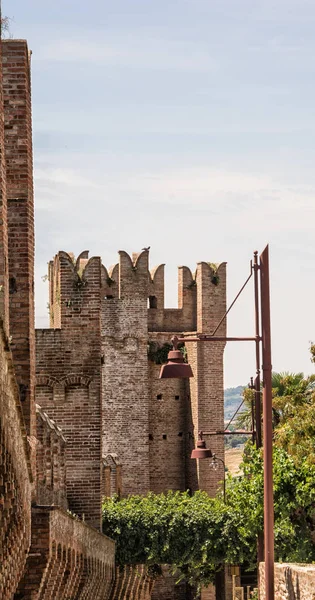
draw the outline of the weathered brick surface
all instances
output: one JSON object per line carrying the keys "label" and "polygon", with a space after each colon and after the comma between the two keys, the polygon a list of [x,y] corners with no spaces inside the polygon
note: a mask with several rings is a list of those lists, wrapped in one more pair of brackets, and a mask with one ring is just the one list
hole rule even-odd
{"label": "weathered brick surface", "polygon": [[0,330],[0,599],[5,600],[11,600],[20,576],[23,571],[30,542],[31,522],[30,514],[31,510],[31,470],[26,432],[23,419],[19,397],[18,387],[15,378],[11,354],[7,348],[5,335],[1,325]]}
{"label": "weathered brick surface", "polygon": [[[158,379],[159,367],[151,363],[147,367],[146,346],[147,339],[161,343],[169,342],[173,334],[196,335],[196,330],[200,333],[211,333],[225,312],[226,298],[225,263],[218,268],[219,283],[216,287],[212,281],[213,271],[208,263],[199,263],[195,279],[187,267],[179,267],[179,309],[164,309],[164,264],[148,273],[148,253],[144,252],[131,258],[124,252],[120,252],[120,262],[113,270],[103,273],[102,332],[104,358],[103,373],[103,451],[116,453],[122,464],[122,485],[124,494],[142,492],[148,488],[147,473],[150,477],[149,488],[159,493],[168,489],[204,489],[213,495],[217,492],[218,481],[223,479],[223,467],[216,472],[210,471],[208,465],[197,465],[189,457],[199,430],[223,429],[223,359],[224,343],[206,344],[187,344],[188,357],[193,367],[195,377],[190,382]],[[223,439],[215,438],[210,441],[214,450],[222,459],[224,455]],[[224,335],[225,327],[224,322],[217,333]],[[146,310],[148,297],[151,309]],[[146,438],[147,434],[149,438],[149,449]]]}
{"label": "weathered brick surface", "polygon": [[[187,384],[186,380],[174,379],[163,380],[159,379],[160,365],[149,362],[149,391],[150,395],[149,416],[150,450],[149,456],[150,460],[150,489],[156,493],[160,493],[169,490],[179,490],[184,491],[189,487],[187,479],[186,467],[187,461],[186,446],[188,439],[193,435],[189,423]],[[156,335],[155,339],[162,343],[169,340],[166,336]]]}
{"label": "weathered brick surface", "polygon": [[0,40],[0,125],[0,291],[0,317],[2,320],[5,333],[9,337],[9,301],[8,254],[8,241],[7,218],[7,194],[5,151],[4,136],[4,116],[3,93],[2,58],[2,50],[3,46],[1,38]]}
{"label": "weathered brick surface", "polygon": [[30,73],[30,57],[26,40],[3,40],[3,77],[6,169],[9,264],[9,292],[11,348],[14,359],[16,375],[19,386],[25,421],[29,435],[36,436],[36,417],[34,404],[35,359],[34,308],[34,211],[31,106]]}
{"label": "weathered brick surface", "polygon": [[36,500],[38,504],[46,505],[54,504],[67,509],[66,482],[66,473],[65,456],[66,440],[61,430],[51,418],[43,411],[39,405],[36,404],[37,424],[36,463]]}
{"label": "weathered brick surface", "polygon": [[102,292],[102,348],[104,363],[102,368],[103,386],[103,454],[116,453],[122,465],[122,493],[146,493],[149,489],[149,408],[147,344],[147,297],[148,275],[148,253],[144,252],[131,258],[124,252],[120,252],[119,268],[111,276],[118,288],[118,297],[108,298],[106,293]]}
{"label": "weathered brick surface", "polygon": [[[315,566],[311,564],[299,564],[275,563],[275,596],[276,600],[315,600]],[[264,563],[260,563],[260,579],[259,588],[260,600],[266,600],[265,591],[265,572]]]}
{"label": "weathered brick surface", "polygon": [[109,600],[150,600],[155,582],[148,574],[146,565],[127,565],[122,569],[118,567],[115,571],[115,579],[109,595]]}
{"label": "weathered brick surface", "polygon": [[101,418],[101,348],[100,325],[100,298],[101,280],[100,259],[93,258],[82,267],[80,260],[74,265],[71,256],[61,252],[55,259],[55,270],[59,275],[50,282],[52,286],[59,280],[59,289],[52,289],[51,295],[56,299],[51,310],[59,309],[61,329],[36,330],[37,374],[36,401],[54,421],[60,426],[67,441],[66,447],[67,495],[70,510],[83,517],[93,526],[100,529],[102,487],[101,442],[102,423]]}
{"label": "weathered brick surface", "polygon": [[20,582],[19,587],[15,596],[15,600],[103,600],[108,598],[113,585],[114,573],[114,542],[96,531],[84,523],[79,521],[57,507],[42,507],[38,506],[32,508],[32,542],[25,573]]}
{"label": "weathered brick surface", "polygon": [[159,577],[156,581],[154,587],[152,591],[152,600],[185,600],[192,597],[188,593],[187,587],[185,583],[181,582],[180,584],[176,585],[177,577],[171,575],[167,566],[162,566],[162,577]]}

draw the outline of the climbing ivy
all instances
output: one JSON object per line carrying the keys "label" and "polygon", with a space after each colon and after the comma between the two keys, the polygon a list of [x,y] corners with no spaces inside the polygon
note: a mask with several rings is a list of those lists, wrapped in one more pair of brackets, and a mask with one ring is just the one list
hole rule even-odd
{"label": "climbing ivy", "polygon": [[172,350],[172,345],[169,343],[165,343],[162,345],[155,341],[149,340],[148,343],[148,359],[158,365],[162,364],[167,362],[168,353]]}
{"label": "climbing ivy", "polygon": [[[166,363],[168,358],[168,354],[173,348],[172,344],[168,343],[161,344],[157,341],[149,340],[147,348],[148,355],[148,359],[158,365]],[[184,362],[187,362],[187,350],[184,344],[179,344],[178,349],[182,352],[183,356]]]}
{"label": "climbing ivy", "polygon": [[220,280],[220,278],[218,274],[218,265],[215,263],[208,263],[212,270],[211,282],[216,286],[219,284]]}

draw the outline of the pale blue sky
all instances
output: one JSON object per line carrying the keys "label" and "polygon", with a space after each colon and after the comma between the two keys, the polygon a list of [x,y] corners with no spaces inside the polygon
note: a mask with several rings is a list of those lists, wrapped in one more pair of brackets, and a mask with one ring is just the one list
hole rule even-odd
{"label": "pale blue sky", "polygon": [[[167,305],[176,305],[177,265],[186,264],[193,269],[197,261],[228,262],[228,294],[231,301],[247,276],[252,251],[270,243],[271,263],[273,369],[313,372],[308,353],[309,341],[315,338],[314,296],[315,148],[315,3],[311,0],[141,0],[89,1],[3,0],[3,13],[11,17],[12,37],[26,38],[32,51],[33,119],[37,249],[36,280],[38,327],[47,325],[47,287],[41,280],[47,262],[60,248],[77,254],[84,249],[102,257],[105,266],[117,262],[117,250],[137,251],[150,244],[152,267],[162,262],[167,264]],[[254,371],[252,348],[230,344],[226,351],[226,387],[246,383]],[[251,335],[252,297],[250,290],[232,314],[229,323],[229,334]]]}

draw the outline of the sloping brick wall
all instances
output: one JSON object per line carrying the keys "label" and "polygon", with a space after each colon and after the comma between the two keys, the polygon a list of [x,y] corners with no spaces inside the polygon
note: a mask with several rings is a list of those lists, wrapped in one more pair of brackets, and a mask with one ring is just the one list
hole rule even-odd
{"label": "sloping brick wall", "polygon": [[[275,600],[315,600],[315,565],[300,564],[276,563],[275,566]],[[259,588],[260,600],[267,600],[265,594],[265,567],[264,563],[260,563],[260,577]]]}
{"label": "sloping brick wall", "polygon": [[114,563],[115,545],[113,541],[93,529],[83,522],[79,521],[57,507],[45,507],[32,507],[32,540],[30,552],[27,561],[27,568],[14,599],[17,600],[107,600],[114,580]]}
{"label": "sloping brick wall", "polygon": [[19,393],[15,378],[11,354],[8,349],[2,326],[0,324],[0,596],[1,600],[11,600],[18,583],[20,576],[23,571],[30,542],[31,526],[31,470],[26,432],[19,397]]}
{"label": "sloping brick wall", "polygon": [[150,600],[151,598],[155,582],[148,574],[146,565],[127,565],[122,569],[117,567],[115,571],[115,581],[111,589],[108,600]]}

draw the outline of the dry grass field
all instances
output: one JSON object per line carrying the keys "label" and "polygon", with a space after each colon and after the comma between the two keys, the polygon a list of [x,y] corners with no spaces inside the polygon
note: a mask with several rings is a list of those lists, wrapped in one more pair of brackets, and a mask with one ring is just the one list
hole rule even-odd
{"label": "dry grass field", "polygon": [[231,474],[233,476],[240,474],[241,470],[240,472],[239,466],[242,460],[243,449],[241,446],[240,448],[236,448],[228,449],[225,450],[225,463],[228,470]]}

